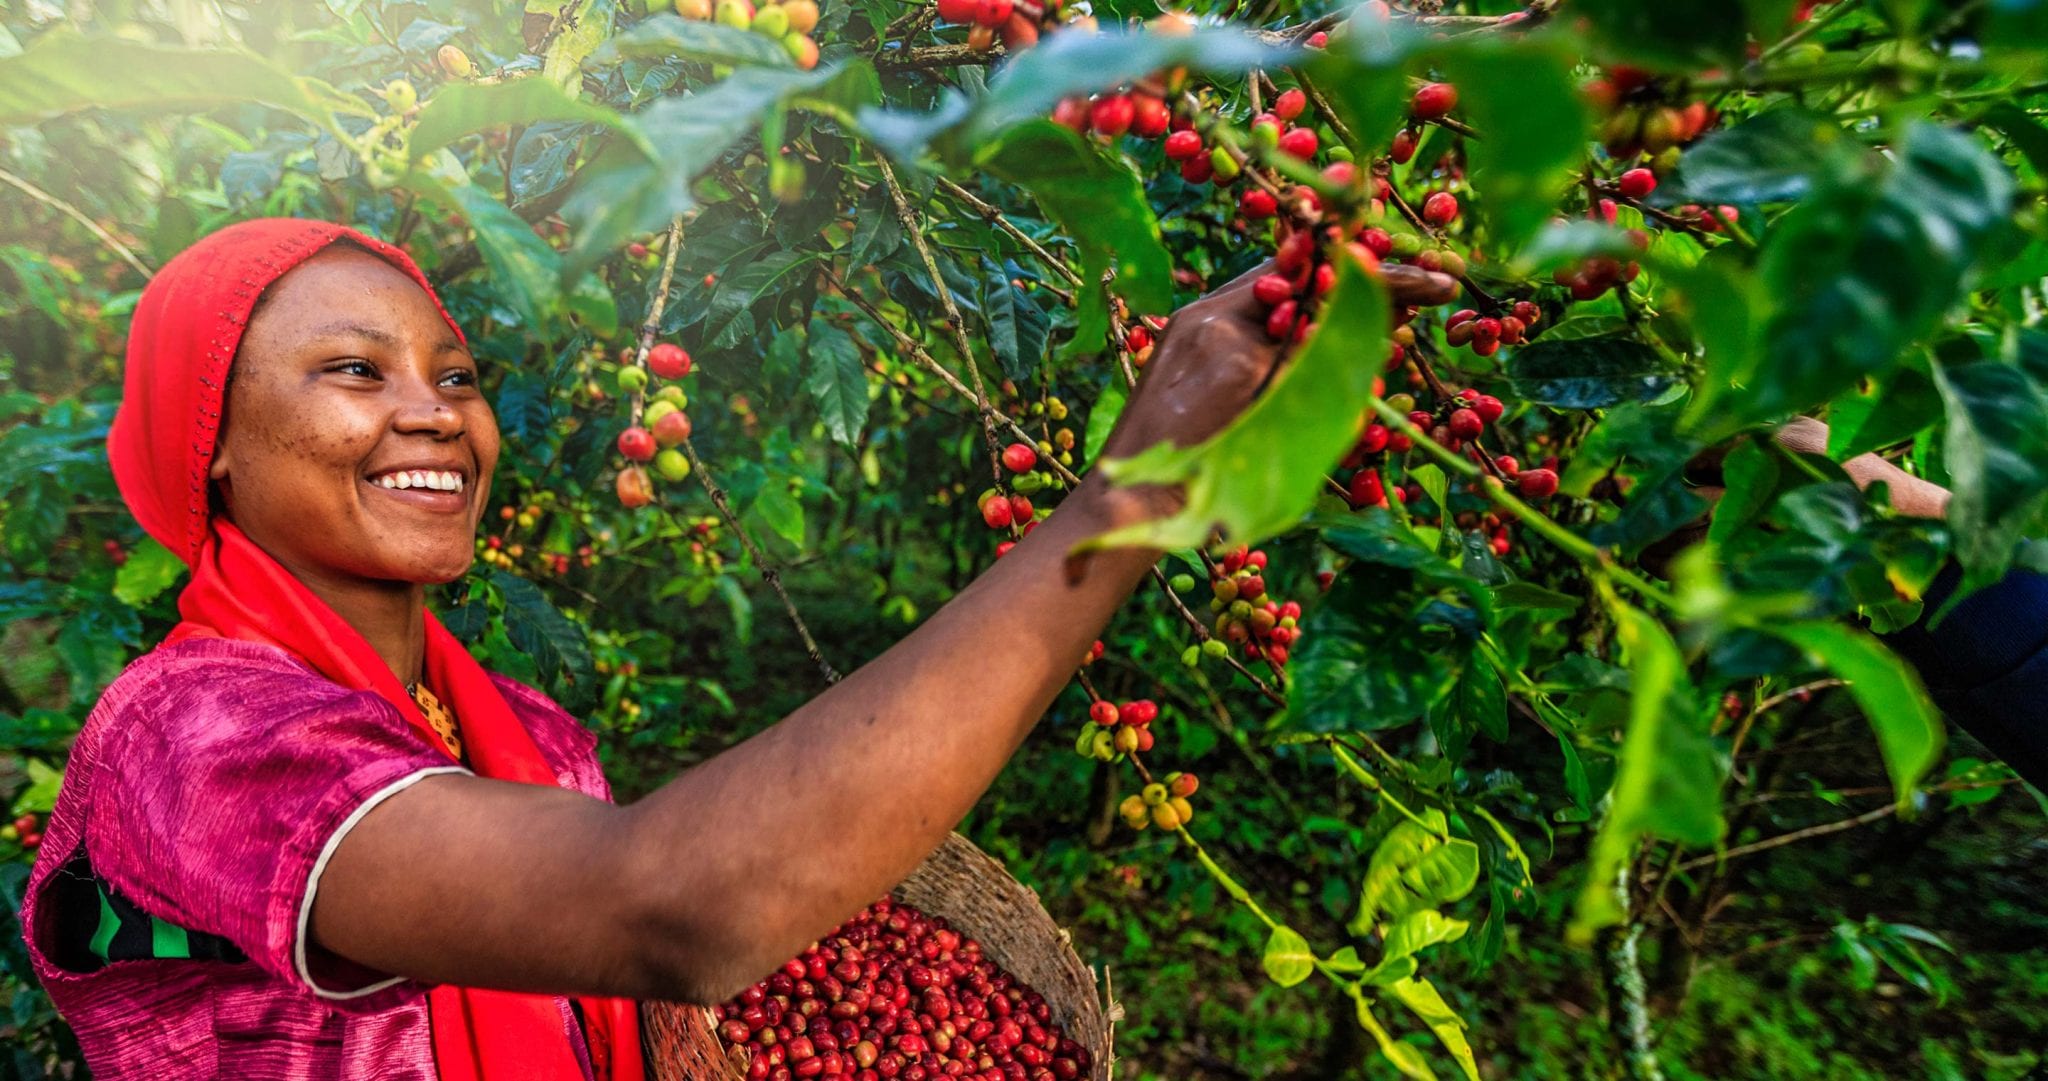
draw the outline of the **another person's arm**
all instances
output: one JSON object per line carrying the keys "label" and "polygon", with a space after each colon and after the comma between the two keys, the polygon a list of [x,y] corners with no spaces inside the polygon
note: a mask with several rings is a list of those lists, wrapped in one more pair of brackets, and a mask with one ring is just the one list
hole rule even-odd
{"label": "another person's arm", "polygon": [[[318,945],[354,962],[424,980],[492,987],[716,1001],[758,978],[901,879],[969,810],[1067,681],[1089,645],[1160,553],[1132,549],[1100,553],[1081,582],[1068,584],[1062,562],[1074,543],[1121,524],[1172,512],[1175,492],[1112,490],[1097,475],[1083,482],[1048,520],[906,639],[775,726],[694,769],[633,806],[618,808],[560,791],[452,775],[424,780],[374,808],[346,835],[319,879],[311,929]],[[1219,430],[1248,404],[1277,361],[1245,277],[1176,315],[1105,453],[1126,455],[1163,439],[1189,445]],[[1390,266],[1387,277],[1398,303],[1433,304],[1451,299],[1455,285],[1446,277]]]}

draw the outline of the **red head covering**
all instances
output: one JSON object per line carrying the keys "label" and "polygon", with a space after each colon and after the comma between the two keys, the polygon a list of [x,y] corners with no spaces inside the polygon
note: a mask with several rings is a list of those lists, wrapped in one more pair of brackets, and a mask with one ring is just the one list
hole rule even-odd
{"label": "red head covering", "polygon": [[[376,691],[438,746],[443,746],[400,681],[359,633],[230,522],[211,518],[207,476],[220,431],[228,371],[260,295],[284,274],[336,241],[347,240],[386,260],[435,297],[423,275],[402,250],[335,224],[291,219],[245,221],[213,233],[171,260],[145,289],[131,321],[123,402],[110,429],[109,454],[122,497],[144,529],[192,567],[193,577],[178,601],[183,621],[165,641],[208,635],[262,642],[292,653],[343,687]],[[439,986],[429,995],[437,1070],[444,1081],[579,1081],[585,1075],[552,997]],[[554,786],[558,779],[488,675],[431,613],[427,613],[426,684],[452,709],[474,769],[483,777]],[[600,1081],[643,1081],[636,1008],[625,999],[579,999]]]}

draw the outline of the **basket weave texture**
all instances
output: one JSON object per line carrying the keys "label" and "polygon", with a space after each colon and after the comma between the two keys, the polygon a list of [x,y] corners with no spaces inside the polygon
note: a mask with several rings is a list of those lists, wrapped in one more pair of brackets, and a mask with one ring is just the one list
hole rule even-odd
{"label": "basket weave texture", "polygon": [[[1092,975],[1072,949],[1068,934],[1057,926],[1032,892],[965,837],[952,833],[890,895],[928,914],[945,918],[956,930],[981,942],[985,956],[1041,994],[1064,1033],[1087,1049],[1091,1055],[1090,1081],[1108,1081],[1111,1075],[1112,1011],[1105,1009]],[[745,1052],[723,1047],[707,1008],[674,1003],[643,1003],[644,1038],[654,1081],[745,1081]]]}

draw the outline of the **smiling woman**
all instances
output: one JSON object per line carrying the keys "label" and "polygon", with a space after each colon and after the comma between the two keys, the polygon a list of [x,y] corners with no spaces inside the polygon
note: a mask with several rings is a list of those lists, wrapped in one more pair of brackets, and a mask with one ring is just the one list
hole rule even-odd
{"label": "smiling woman", "polygon": [[[1078,541],[1176,508],[1179,493],[1085,481],[1053,516],[908,638],[762,734],[696,767],[630,808],[613,807],[587,731],[536,691],[486,672],[424,607],[425,588],[464,574],[501,447],[466,341],[404,252],[335,225],[273,219],[235,225],[203,240],[163,268],[137,306],[110,453],[123,496],[145,528],[193,567],[175,631],[111,686],[78,738],[22,915],[36,968],[100,1078],[178,1077],[640,1079],[644,1074],[633,999],[722,1000],[898,882],[959,821],[1032,727],[1109,616],[1159,555],[1147,549],[1106,550],[1073,582],[1064,561]],[[1177,314],[1103,455],[1207,438],[1249,404],[1278,358],[1245,278]],[[1437,303],[1455,290],[1446,276],[1391,267],[1386,278],[1396,303]],[[973,686],[982,707],[963,717],[959,690]],[[989,664],[989,641],[1007,642],[1003,664]]]}

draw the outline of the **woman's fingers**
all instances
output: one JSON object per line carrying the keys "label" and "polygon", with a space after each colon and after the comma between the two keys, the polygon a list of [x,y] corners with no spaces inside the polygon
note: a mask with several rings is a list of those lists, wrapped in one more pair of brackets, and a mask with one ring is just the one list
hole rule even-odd
{"label": "woman's fingers", "polygon": [[1435,306],[1447,303],[1456,298],[1460,288],[1457,279],[1439,272],[1433,272],[1406,265],[1384,265],[1382,275],[1391,298],[1396,305],[1419,307]]}

